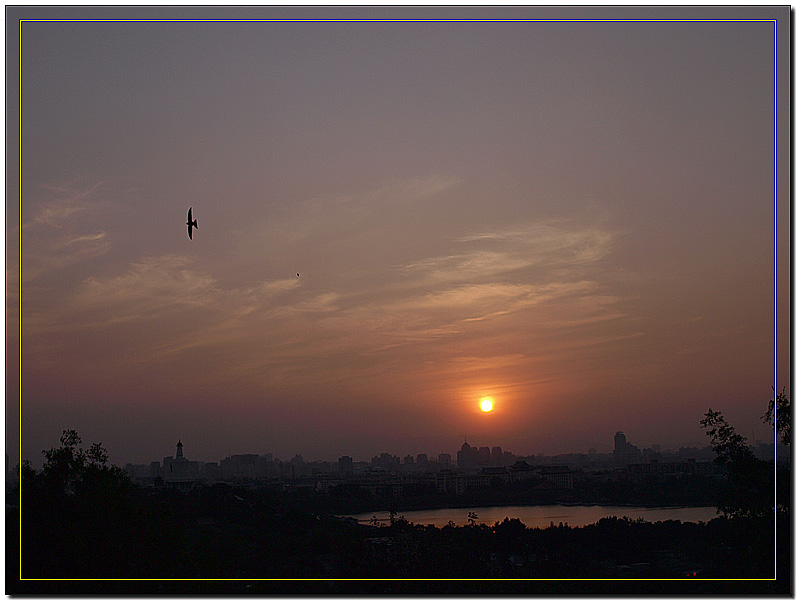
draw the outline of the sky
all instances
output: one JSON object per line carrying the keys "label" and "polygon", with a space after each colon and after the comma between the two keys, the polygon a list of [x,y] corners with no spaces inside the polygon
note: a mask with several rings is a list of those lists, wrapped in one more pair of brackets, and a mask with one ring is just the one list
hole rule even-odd
{"label": "sky", "polygon": [[[376,454],[455,453],[464,440],[521,454],[611,451],[616,430],[638,447],[707,446],[699,421],[708,409],[720,410],[750,440],[773,441],[773,432],[761,420],[774,387],[790,389],[790,228],[787,136],[789,75],[788,8],[670,10],[662,22],[661,10],[443,9],[91,9],[49,11],[18,7],[6,16],[10,54],[21,29],[21,73],[8,69],[7,97],[22,109],[5,120],[12,160],[6,198],[6,341],[7,446],[12,466],[20,453],[40,465],[41,450],[56,446],[63,429],[76,429],[86,444],[101,442],[117,465],[163,460],[181,439],[187,459],[209,461],[244,452],[310,460],[369,459]],[[398,18],[592,19],[556,21],[45,21],[36,19],[253,18],[265,19]],[[189,240],[185,221],[189,206],[198,225]],[[477,403],[492,396],[495,409],[485,414]]]}

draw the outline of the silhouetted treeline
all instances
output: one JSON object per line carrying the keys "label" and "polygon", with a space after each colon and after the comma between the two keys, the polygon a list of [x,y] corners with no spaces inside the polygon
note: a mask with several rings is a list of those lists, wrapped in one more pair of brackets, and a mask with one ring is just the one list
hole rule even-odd
{"label": "silhouetted treeline", "polygon": [[[514,518],[495,524],[481,523],[473,512],[467,526],[415,526],[402,519],[400,511],[413,508],[394,499],[389,526],[364,525],[335,516],[337,501],[348,502],[363,490],[350,489],[319,493],[309,489],[282,490],[217,484],[182,492],[169,487],[143,488],[133,485],[121,471],[108,465],[105,450],[98,444],[83,452],[76,432],[65,431],[60,447],[45,452],[46,466],[39,472],[24,463],[21,468],[21,525],[17,491],[7,492],[7,593],[110,593],[114,592],[391,593],[599,593],[790,593],[790,511],[750,510],[731,512],[708,523],[648,522],[609,518],[585,527],[572,528],[564,524],[533,530]],[[637,488],[625,491],[609,486],[598,491],[616,503],[623,493],[638,495],[665,485],[687,485],[683,476],[678,481],[639,479]],[[772,581],[707,581],[712,580],[775,577]],[[524,492],[521,485],[515,490],[477,490],[473,493]],[[235,581],[164,581],[177,579],[230,579]],[[598,577],[606,582],[555,581]],[[682,580],[667,582],[627,581],[657,578]],[[255,579],[293,579],[302,581],[259,581]],[[775,518],[779,554],[775,556]],[[107,578],[142,581],[94,581]],[[738,489],[725,498],[738,500]],[[517,583],[514,579],[548,580]],[[761,506],[759,497],[749,506]],[[432,498],[435,490],[424,490]]]}
{"label": "silhouetted treeline", "polygon": [[[587,527],[530,529],[514,518],[494,525],[480,524],[474,514],[471,525],[438,527],[408,524],[397,512],[392,524],[381,527],[362,525],[315,511],[313,494],[247,489],[219,484],[187,492],[127,488],[124,494],[107,496],[102,506],[75,493],[46,498],[31,491],[24,505],[22,528],[22,575],[34,578],[297,578],[301,579],[464,578],[683,578],[695,572],[698,578],[770,577],[774,575],[773,518],[715,519],[706,524],[671,522],[651,523],[609,518]],[[19,566],[16,560],[16,512],[7,514],[9,574]],[[16,582],[9,591],[14,592],[70,589],[67,583]],[[276,582],[247,582],[238,586],[239,591],[265,590]],[[140,589],[141,583],[117,582],[121,589]],[[780,535],[786,535],[789,520],[779,518]],[[471,589],[487,590],[485,581]],[[370,584],[359,591],[378,591]],[[705,588],[714,591],[724,589],[716,585]]]}

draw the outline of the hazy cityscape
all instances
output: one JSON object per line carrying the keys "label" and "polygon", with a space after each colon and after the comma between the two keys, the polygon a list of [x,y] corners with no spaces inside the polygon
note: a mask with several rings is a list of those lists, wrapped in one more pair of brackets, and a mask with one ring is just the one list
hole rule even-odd
{"label": "hazy cityscape", "polygon": [[26,6],[6,6],[6,573],[8,594],[513,594],[791,594],[791,97],[792,13],[788,6]]}
{"label": "hazy cityscape", "polygon": [[[299,453],[290,459],[280,459],[271,454],[235,454],[216,462],[195,461],[186,456],[182,442],[178,441],[174,455],[146,464],[126,464],[123,468],[133,481],[145,486],[164,485],[189,490],[193,485],[236,480],[278,481],[285,487],[313,485],[318,491],[355,481],[366,489],[395,497],[408,485],[429,484],[440,490],[461,493],[469,487],[486,487],[496,480],[509,482],[535,475],[562,489],[572,489],[574,477],[587,477],[589,473],[615,470],[637,475],[687,473],[717,476],[722,473],[714,465],[715,453],[711,447],[694,447],[662,452],[660,446],[641,449],[629,442],[623,432],[617,432],[614,438],[614,450],[610,453],[599,453],[593,449],[585,454],[538,455],[518,456],[498,446],[472,446],[465,440],[458,452],[430,457],[426,454],[399,456],[381,453],[367,461],[356,461],[350,456],[341,456],[335,461],[305,461]],[[774,444],[758,442],[754,449],[755,455],[762,460],[774,460]],[[780,460],[786,460],[789,456],[784,446],[779,453]]]}
{"label": "hazy cityscape", "polygon": [[[774,491],[774,444],[747,445],[719,415],[708,413],[704,422],[711,445],[667,451],[635,447],[624,432],[615,432],[611,453],[518,456],[498,446],[474,446],[465,440],[455,454],[400,456],[382,453],[362,462],[345,455],[334,461],[304,461],[300,455],[284,461],[269,454],[236,454],[215,462],[191,461],[181,440],[172,455],[148,464],[112,466],[101,444],[92,444],[86,452],[76,431],[64,430],[60,446],[44,451],[45,466],[37,471],[26,461],[7,487],[7,517],[14,521],[23,489],[27,505],[21,549],[27,568],[53,577],[101,574],[119,579],[134,575],[255,580],[242,587],[201,588],[227,591],[269,591],[290,589],[262,583],[271,579],[347,581],[362,579],[466,578],[470,580],[593,577],[611,580],[751,577],[770,573],[773,556],[765,531],[774,525],[770,494]],[[789,425],[779,430],[783,442],[777,453],[779,532],[788,527]],[[55,542],[45,549],[41,544],[53,525],[35,515],[54,513],[72,517],[58,525],[78,549],[72,560]],[[320,591],[395,591],[404,588],[343,585],[341,589],[329,584]],[[165,585],[145,589],[139,585],[120,589],[166,591],[187,589]],[[789,413],[789,399],[783,393],[776,398],[781,414]],[[419,514],[432,515],[436,525],[413,522]],[[161,558],[176,551],[179,560],[166,565]],[[460,589],[494,591],[486,585]],[[485,520],[478,514],[507,515]],[[528,526],[516,514],[537,525]]]}

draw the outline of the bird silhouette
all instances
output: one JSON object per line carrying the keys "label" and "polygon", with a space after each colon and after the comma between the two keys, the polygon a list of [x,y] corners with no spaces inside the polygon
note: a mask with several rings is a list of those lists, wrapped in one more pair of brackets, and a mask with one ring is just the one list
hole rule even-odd
{"label": "bird silhouette", "polygon": [[188,228],[188,233],[189,239],[192,239],[192,229],[197,228],[198,230],[197,220],[192,218],[192,207],[189,207],[187,218],[187,222],[186,224]]}

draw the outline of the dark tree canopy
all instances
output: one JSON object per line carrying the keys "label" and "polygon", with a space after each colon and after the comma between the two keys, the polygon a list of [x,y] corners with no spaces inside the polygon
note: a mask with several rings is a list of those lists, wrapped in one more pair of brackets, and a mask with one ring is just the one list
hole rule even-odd
{"label": "dark tree canopy", "polygon": [[42,488],[51,494],[64,494],[110,492],[132,484],[124,471],[113,465],[108,465],[108,451],[99,443],[93,443],[87,451],[81,448],[82,440],[75,430],[64,430],[60,440],[61,446],[42,451],[46,461],[40,474],[36,474],[28,462],[24,465],[23,480],[23,489],[26,478],[30,485],[25,489],[32,490]]}
{"label": "dark tree canopy", "polygon": [[766,517],[772,513],[775,503],[774,482],[775,476],[773,464],[756,458],[750,447],[746,443],[746,439],[735,431],[734,427],[728,424],[721,412],[709,409],[700,423],[711,440],[711,446],[717,455],[715,462],[727,468],[727,482],[718,507],[720,511],[729,517]]}
{"label": "dark tree canopy", "polygon": [[724,465],[746,461],[753,457],[752,451],[746,444],[746,438],[737,433],[733,427],[727,423],[721,412],[709,409],[704,418],[700,422],[701,427],[705,429],[707,434],[711,439],[711,446],[717,455],[716,462]]}
{"label": "dark tree canopy", "polygon": [[790,427],[791,423],[790,400],[784,389],[769,401],[768,409],[762,419],[766,422],[772,425],[783,443],[790,445]]}

